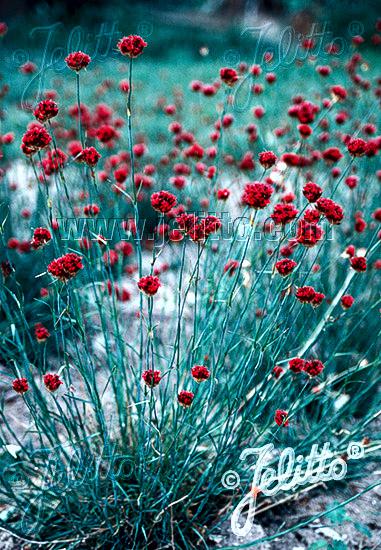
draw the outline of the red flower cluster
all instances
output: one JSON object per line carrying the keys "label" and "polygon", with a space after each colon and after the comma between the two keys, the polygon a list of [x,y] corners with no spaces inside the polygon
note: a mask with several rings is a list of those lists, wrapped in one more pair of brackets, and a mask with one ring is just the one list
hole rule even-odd
{"label": "red flower cluster", "polygon": [[305,362],[304,371],[305,372],[311,377],[315,377],[319,375],[323,370],[324,369],[324,365],[320,360],[314,359],[316,360],[310,360]]}
{"label": "red flower cluster", "polygon": [[145,276],[140,279],[137,284],[139,289],[145,294],[150,297],[156,294],[161,285],[159,278],[156,276],[148,275],[150,276]]}
{"label": "red flower cluster", "polygon": [[195,242],[202,242],[206,240],[211,234],[217,232],[220,228],[222,224],[220,220],[216,216],[210,215],[197,221],[187,232],[188,236]]}
{"label": "red flower cluster", "polygon": [[54,373],[48,373],[43,376],[43,381],[46,388],[51,392],[55,392],[63,383],[60,379],[58,374]]}
{"label": "red flower cluster", "polygon": [[289,426],[288,412],[284,410],[280,409],[276,410],[274,419],[277,425],[280,426],[285,427]]}
{"label": "red flower cluster", "polygon": [[50,336],[50,334],[47,328],[42,325],[44,324],[40,323],[36,323],[34,327],[35,337],[38,342],[41,343],[45,342]]}
{"label": "red flower cluster", "polygon": [[306,360],[299,358],[295,358],[289,361],[289,369],[293,372],[297,374],[302,372],[306,372],[310,377],[314,377],[319,375],[324,369],[324,364],[320,360],[314,359],[306,361]]}
{"label": "red flower cluster", "polygon": [[221,68],[220,71],[220,77],[223,82],[227,85],[231,87],[236,83],[239,77],[235,69],[229,68]]}
{"label": "red flower cluster", "polygon": [[323,213],[327,220],[332,224],[340,224],[344,216],[344,212],[340,205],[339,205],[330,199],[321,197],[316,201],[316,207],[319,211],[319,212]]}
{"label": "red flower cluster", "polygon": [[289,361],[289,369],[293,372],[297,374],[303,371],[304,370],[305,362],[303,359],[299,358],[294,358]]}
{"label": "red flower cluster", "polygon": [[42,164],[44,172],[48,176],[52,174],[57,172],[63,168],[65,163],[67,160],[67,155],[60,149],[58,148],[52,151],[48,151],[47,156],[42,160]]}
{"label": "red flower cluster", "polygon": [[279,274],[283,277],[285,277],[291,274],[297,265],[298,264],[294,261],[286,258],[285,259],[278,261],[275,265],[275,267]]}
{"label": "red flower cluster", "polygon": [[259,161],[262,167],[266,169],[270,168],[275,164],[277,160],[277,156],[271,151],[264,151],[259,154]]}
{"label": "red flower cluster", "polygon": [[295,219],[298,213],[298,211],[293,204],[284,204],[280,203],[280,204],[275,205],[273,213],[270,216],[277,225],[285,225]]}
{"label": "red flower cluster", "polygon": [[172,193],[165,191],[160,191],[152,194],[151,199],[151,204],[154,210],[163,213],[167,213],[176,205],[177,201],[176,197]]}
{"label": "red flower cluster", "polygon": [[27,392],[29,388],[28,382],[26,378],[19,378],[14,380],[13,381],[12,386],[15,392],[20,393],[18,394],[23,394]]}
{"label": "red flower cluster", "polygon": [[356,271],[359,272],[365,272],[367,268],[367,265],[366,258],[361,256],[353,256],[350,260],[351,267]]}
{"label": "red flower cluster", "polygon": [[43,123],[50,119],[54,117],[58,114],[58,106],[52,99],[47,99],[40,102],[37,106],[33,112],[34,116],[38,121]]}
{"label": "red flower cluster", "polygon": [[343,156],[339,149],[336,147],[331,147],[322,152],[322,156],[325,161],[330,164],[338,162]]}
{"label": "red flower cluster", "polygon": [[101,157],[99,153],[95,148],[91,146],[82,150],[76,158],[75,160],[80,161],[78,162],[83,162],[89,166],[90,167],[95,167]]}
{"label": "red flower cluster", "polygon": [[142,54],[143,51],[147,44],[143,39],[143,38],[137,35],[130,35],[122,38],[118,41],[117,46],[121,54],[127,56],[131,58],[135,58]]}
{"label": "red flower cluster", "polygon": [[142,378],[144,382],[148,387],[152,388],[156,386],[160,383],[161,379],[161,373],[158,369],[153,371],[152,369],[150,370],[143,371]]}
{"label": "red flower cluster", "polygon": [[204,366],[200,365],[196,365],[192,367],[191,372],[192,376],[198,384],[199,382],[206,381],[210,376],[210,372],[208,368]]}
{"label": "red flower cluster", "polygon": [[45,127],[38,123],[34,123],[29,126],[22,139],[22,143],[21,148],[25,155],[32,155],[48,146],[51,142],[51,138]]}
{"label": "red flower cluster", "polygon": [[40,248],[47,244],[51,239],[51,234],[49,230],[45,228],[41,227],[34,229],[33,237],[31,242],[32,248],[36,249]]}
{"label": "red flower cluster", "polygon": [[75,277],[80,270],[83,269],[82,258],[78,255],[74,253],[68,253],[58,259],[54,259],[48,266],[48,272],[54,277],[58,279],[63,282],[66,282]]}
{"label": "red flower cluster", "polygon": [[228,273],[229,277],[233,276],[236,270],[239,266],[239,262],[237,260],[233,260],[231,259],[225,264],[224,269],[224,273]]}
{"label": "red flower cluster", "polygon": [[185,408],[189,408],[192,404],[194,398],[194,394],[193,393],[188,391],[183,390],[179,392],[178,396],[178,400],[179,404]]}
{"label": "red flower cluster", "polygon": [[304,220],[299,220],[296,238],[297,242],[302,245],[310,248],[316,245],[321,239],[323,235],[323,231],[320,226],[315,223],[310,223]]}
{"label": "red flower cluster", "polygon": [[68,55],[65,59],[67,66],[72,70],[77,72],[87,67],[91,61],[90,56],[85,53],[81,51],[76,51],[78,52],[73,52]]}
{"label": "red flower cluster", "polygon": [[343,295],[341,299],[341,305],[344,310],[350,309],[352,306],[354,302],[354,298],[350,295]]}
{"label": "red flower cluster", "polygon": [[352,139],[348,142],[347,147],[349,153],[354,157],[360,157],[366,154],[367,150],[367,142],[364,140],[360,138],[355,138],[357,139]]}
{"label": "red flower cluster", "polygon": [[273,192],[272,186],[268,184],[257,182],[246,184],[242,198],[242,203],[256,209],[262,209],[266,207],[270,202],[271,196]]}
{"label": "red flower cluster", "polygon": [[317,201],[321,196],[323,191],[320,186],[313,182],[308,182],[303,188],[303,193],[306,198],[308,202],[313,203]]}
{"label": "red flower cluster", "polygon": [[298,288],[295,294],[297,299],[302,303],[310,303],[313,307],[317,307],[321,304],[325,297],[323,293],[316,292],[314,288],[310,286],[304,286]]}
{"label": "red flower cluster", "polygon": [[95,217],[99,214],[100,210],[99,206],[96,204],[91,204],[84,206],[83,211],[85,216],[88,217]]}

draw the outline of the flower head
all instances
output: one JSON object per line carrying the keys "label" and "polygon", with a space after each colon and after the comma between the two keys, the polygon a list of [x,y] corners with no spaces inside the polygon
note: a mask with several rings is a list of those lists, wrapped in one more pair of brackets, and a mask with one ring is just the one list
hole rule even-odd
{"label": "flower head", "polygon": [[161,372],[158,370],[154,370],[154,372],[151,368],[150,370],[143,371],[142,378],[144,382],[148,387],[152,388],[156,386],[160,383],[161,379]]}
{"label": "flower head", "polygon": [[139,289],[145,294],[150,297],[155,295],[159,289],[161,285],[160,281],[158,277],[153,275],[143,276],[137,283]]}
{"label": "flower head", "polygon": [[83,269],[82,258],[75,253],[67,253],[67,254],[59,258],[52,261],[48,266],[48,271],[52,276],[65,283],[76,276],[79,271]]}
{"label": "flower head", "polygon": [[230,87],[234,86],[238,79],[239,78],[237,73],[234,69],[225,67],[220,69],[220,77],[223,82],[228,86]]}
{"label": "flower head", "polygon": [[47,244],[51,239],[51,234],[49,230],[45,228],[41,227],[34,229],[33,237],[31,242],[32,248],[36,249],[40,248]]}
{"label": "flower head", "polygon": [[13,388],[16,393],[23,394],[27,392],[29,388],[28,382],[26,378],[20,378],[13,380],[12,385]]}
{"label": "flower head", "polygon": [[275,413],[274,419],[275,421],[278,426],[286,427],[289,425],[288,412],[284,410],[280,409],[277,409]]}
{"label": "flower head", "polygon": [[78,52],[73,52],[68,55],[65,59],[67,66],[72,70],[78,72],[83,69],[87,67],[91,61],[91,59],[89,55],[81,51],[76,51]]}
{"label": "flower head", "polygon": [[270,202],[271,196],[273,192],[273,188],[269,184],[257,182],[246,184],[242,198],[242,203],[256,209],[262,209],[266,207]]}
{"label": "flower head", "polygon": [[40,101],[33,113],[35,117],[38,121],[43,123],[50,119],[54,117],[58,114],[58,105],[54,101],[50,99],[45,99],[47,100]]}
{"label": "flower head", "polygon": [[365,272],[367,268],[367,265],[366,258],[361,256],[354,256],[350,258],[350,262],[351,266],[355,271],[360,272]]}
{"label": "flower head", "polygon": [[192,404],[194,397],[194,393],[184,390],[183,390],[179,392],[178,396],[178,400],[179,404],[185,408],[189,408]]}
{"label": "flower head", "polygon": [[196,365],[192,367],[191,372],[192,376],[195,380],[195,381],[199,383],[203,381],[206,381],[210,376],[210,372],[208,368],[202,365]]}
{"label": "flower head", "polygon": [[148,45],[143,39],[143,38],[137,35],[130,35],[122,38],[118,41],[117,46],[121,54],[127,56],[131,58],[135,58],[142,54],[144,48]]}
{"label": "flower head", "polygon": [[285,277],[291,274],[297,265],[298,264],[294,261],[286,258],[276,262],[275,267],[279,274],[283,277]]}
{"label": "flower head", "polygon": [[59,375],[55,373],[48,373],[43,376],[43,381],[46,388],[51,392],[55,392],[63,383],[59,377]]}
{"label": "flower head", "polygon": [[176,205],[177,201],[176,197],[172,193],[165,191],[160,191],[151,195],[151,204],[154,209],[155,210],[162,213],[167,213]]}

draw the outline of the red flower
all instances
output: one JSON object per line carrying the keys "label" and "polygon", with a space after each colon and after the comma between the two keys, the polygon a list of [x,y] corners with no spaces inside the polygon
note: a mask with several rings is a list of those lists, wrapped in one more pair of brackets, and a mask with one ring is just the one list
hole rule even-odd
{"label": "red flower", "polygon": [[31,243],[32,247],[35,249],[41,248],[51,240],[51,234],[49,230],[45,228],[41,227],[34,229],[33,237]]}
{"label": "red flower", "polygon": [[282,375],[284,371],[282,367],[275,365],[272,371],[272,372],[275,377],[276,378],[278,379]]}
{"label": "red flower", "polygon": [[160,383],[161,379],[161,372],[158,370],[147,370],[143,372],[142,377],[143,380],[145,384],[151,388],[155,387],[156,386]]}
{"label": "red flower", "polygon": [[330,90],[333,95],[336,96],[337,99],[342,101],[346,99],[347,95],[347,91],[343,87],[338,85],[333,85],[335,86],[331,86]]}
{"label": "red flower", "polygon": [[344,310],[351,308],[354,302],[354,298],[350,295],[343,295],[341,299],[341,305]]}
{"label": "red flower", "polygon": [[122,38],[118,41],[117,46],[121,54],[127,56],[131,58],[135,58],[142,54],[144,48],[148,45],[143,39],[143,38],[137,35],[130,35]]}
{"label": "red flower", "polygon": [[210,234],[218,231],[222,225],[220,220],[216,216],[210,215],[205,218],[198,221],[187,231],[188,234],[191,239],[196,242],[202,242],[206,240]]}
{"label": "red flower", "polygon": [[314,377],[317,376],[322,372],[324,368],[324,364],[319,360],[308,360],[310,361],[306,361],[305,365],[304,370],[310,377]]}
{"label": "red flower", "polygon": [[277,160],[277,156],[271,151],[264,151],[259,154],[259,161],[262,167],[266,169],[270,168],[275,164]]}
{"label": "red flower", "polygon": [[302,286],[304,287],[299,287],[296,292],[296,298],[302,303],[310,303],[312,302],[314,298],[316,293],[314,288],[310,286]]}
{"label": "red flower", "polygon": [[36,119],[43,123],[50,119],[54,117],[58,114],[58,106],[52,99],[47,99],[40,102],[35,109],[33,113]]}
{"label": "red flower", "polygon": [[354,157],[360,157],[366,154],[367,150],[367,142],[364,140],[360,138],[355,138],[357,139],[352,139],[348,142],[347,147],[349,153]]}
{"label": "red flower", "polygon": [[43,376],[43,381],[46,388],[51,392],[55,392],[63,382],[60,379],[58,374],[57,374],[48,373]]}
{"label": "red flower", "polygon": [[227,200],[230,195],[230,191],[227,189],[221,189],[217,190],[217,199],[220,200]]}
{"label": "red flower", "polygon": [[335,147],[331,147],[322,152],[322,156],[325,161],[329,163],[334,163],[339,161],[343,156],[339,149]]}
{"label": "red flower", "polygon": [[312,129],[309,125],[305,124],[302,124],[298,125],[298,130],[302,138],[306,138],[310,136],[312,133]]}
{"label": "red flower", "polygon": [[19,378],[14,380],[13,379],[12,386],[14,390],[14,391],[20,394],[23,394],[27,392],[29,388],[28,382],[26,378]]}
{"label": "red flower", "polygon": [[81,151],[80,152],[78,156],[77,155],[75,160],[76,160],[80,162],[84,162],[86,164],[90,167],[95,167],[101,157],[99,153],[95,148],[91,146],[86,148]]}
{"label": "red flower", "polygon": [[22,143],[21,147],[24,154],[29,155],[33,154],[43,149],[49,145],[51,141],[51,138],[45,127],[38,123],[34,123],[29,126],[22,139]]}
{"label": "red flower", "polygon": [[298,243],[309,248],[315,246],[319,241],[322,237],[323,231],[320,226],[315,223],[310,223],[304,220],[300,220],[298,224],[297,234],[296,239]]}
{"label": "red flower", "polygon": [[114,127],[110,125],[106,124],[104,124],[97,129],[96,133],[96,137],[103,143],[107,143],[114,139],[118,137],[118,134]]}
{"label": "red flower", "polygon": [[284,410],[279,409],[277,410],[276,410],[274,419],[275,421],[278,426],[287,427],[289,424],[288,416],[288,412]]}
{"label": "red flower", "polygon": [[283,277],[285,277],[292,273],[292,272],[298,264],[294,261],[289,259],[284,259],[279,261],[275,264],[275,267],[279,274]]}
{"label": "red flower", "polygon": [[48,266],[48,272],[54,277],[58,279],[63,282],[66,282],[75,277],[80,270],[83,269],[82,258],[78,255],[74,253],[67,253],[67,254],[57,259],[54,259]]}
{"label": "red flower", "polygon": [[323,301],[325,297],[325,295],[324,294],[319,292],[315,292],[315,295],[312,300],[311,303],[313,307],[317,307],[320,306]]}
{"label": "red flower", "polygon": [[99,206],[95,204],[91,204],[84,206],[83,211],[85,216],[88,217],[95,217],[99,214],[100,210]]}
{"label": "red flower", "polygon": [[350,258],[350,262],[351,266],[355,271],[360,272],[365,272],[367,268],[367,264],[366,259],[365,257],[358,256],[354,256]]}
{"label": "red flower", "polygon": [[271,196],[273,192],[273,188],[268,184],[257,182],[246,184],[242,198],[242,202],[247,205],[253,208],[258,209],[262,209],[266,207],[270,202]]}
{"label": "red flower", "polygon": [[149,275],[149,276],[142,277],[138,282],[137,284],[139,289],[145,294],[150,297],[156,294],[158,290],[161,285],[159,278],[156,276]]}
{"label": "red flower", "polygon": [[316,208],[321,212],[322,212],[329,222],[333,224],[340,224],[344,216],[344,212],[340,205],[339,205],[330,199],[321,197],[317,200],[316,204]]}
{"label": "red flower", "polygon": [[50,336],[50,334],[47,328],[42,325],[42,323],[36,323],[34,327],[35,337],[38,342],[41,343],[45,342]]}
{"label": "red flower", "polygon": [[91,61],[90,56],[83,52],[77,51],[78,52],[73,52],[68,55],[65,59],[67,66],[72,70],[77,72],[87,67]]}
{"label": "red flower", "polygon": [[295,219],[299,211],[291,204],[276,204],[273,212],[270,216],[277,225],[285,225]]}
{"label": "red flower", "polygon": [[181,231],[177,229],[173,229],[168,235],[170,241],[174,242],[178,242],[184,239],[184,235]]}
{"label": "red flower", "polygon": [[299,373],[303,371],[304,371],[305,363],[305,362],[303,359],[299,358],[294,358],[289,361],[289,369],[293,372],[298,374]]}
{"label": "red flower", "polygon": [[233,276],[236,270],[239,266],[239,262],[236,260],[229,259],[224,267],[224,271],[226,274],[227,272],[230,277]]}
{"label": "red flower", "polygon": [[313,182],[307,182],[303,188],[303,193],[306,198],[308,202],[313,203],[317,201],[320,197],[321,196],[323,191],[320,186]]}
{"label": "red flower", "polygon": [[200,365],[196,365],[192,367],[191,372],[192,376],[195,380],[195,381],[199,383],[203,381],[206,381],[210,376],[210,372],[208,368],[204,366]]}
{"label": "red flower", "polygon": [[234,69],[230,68],[221,68],[220,71],[220,77],[223,82],[227,85],[231,87],[234,86],[238,79],[238,75],[236,71]]}
{"label": "red flower", "polygon": [[152,194],[151,199],[151,204],[154,209],[155,210],[162,213],[167,213],[176,205],[177,201],[176,197],[172,193],[165,191],[160,191]]}
{"label": "red flower", "polygon": [[194,394],[193,393],[188,391],[182,390],[178,395],[178,401],[180,405],[186,408],[190,407],[192,404],[194,398]]}

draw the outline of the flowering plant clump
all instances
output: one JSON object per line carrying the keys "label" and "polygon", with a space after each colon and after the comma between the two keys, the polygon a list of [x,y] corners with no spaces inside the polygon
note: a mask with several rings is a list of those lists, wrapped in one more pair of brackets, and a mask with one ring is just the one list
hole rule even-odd
{"label": "flowering plant clump", "polygon": [[[216,67],[213,47],[200,47],[201,63],[154,32],[146,55],[146,36],[128,35],[117,40],[99,65],[81,50],[66,56],[63,77],[45,72],[38,91],[25,83],[43,73],[37,62],[23,61],[10,84],[5,66],[0,92],[3,131],[0,136],[0,353],[3,389],[0,440],[2,510],[0,525],[24,545],[64,548],[194,549],[214,547],[220,528],[244,498],[241,521],[249,520],[255,498],[255,521],[269,520],[284,505],[300,506],[314,491],[341,491],[332,476],[322,484],[307,478],[302,489],[284,483],[279,493],[271,492],[265,473],[253,487],[243,456],[272,443],[267,471],[273,471],[277,451],[295,450],[295,459],[328,442],[334,458],[345,462],[348,481],[370,470],[377,460],[381,342],[380,335],[381,219],[380,186],[381,83],[376,63],[381,26],[352,40],[346,52],[322,36],[321,52],[314,37],[303,36],[293,63],[283,64],[268,50],[250,66],[243,49],[236,64],[229,55],[229,67]],[[294,514],[282,514],[283,530],[243,545],[280,539],[298,529]],[[361,442],[366,451],[361,461],[350,460],[349,442]],[[239,472],[240,485],[230,489],[226,480],[230,471]],[[13,34],[0,24],[3,46]],[[317,518],[303,516],[303,525]]]}

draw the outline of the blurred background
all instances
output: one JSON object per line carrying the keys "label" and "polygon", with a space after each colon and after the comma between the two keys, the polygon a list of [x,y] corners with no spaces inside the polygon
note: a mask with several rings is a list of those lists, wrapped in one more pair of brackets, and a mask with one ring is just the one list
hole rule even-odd
{"label": "blurred background", "polygon": [[[81,25],[83,32],[81,48],[85,49],[86,39],[90,40],[99,32],[113,33],[117,37],[124,33],[138,33],[147,38],[153,34],[155,39],[151,40],[147,55],[162,57],[172,53],[174,49],[188,48],[193,55],[200,55],[200,48],[207,46],[211,54],[218,55],[228,47],[238,47],[247,53],[252,46],[249,28],[268,26],[266,36],[270,41],[279,38],[279,30],[289,25],[299,34],[307,35],[315,23],[317,29],[331,32],[333,36],[351,38],[347,35],[362,34],[369,39],[374,31],[374,24],[380,14],[380,0],[360,2],[356,0],[198,0],[191,1],[177,0],[141,0],[137,2],[94,0],[90,1],[74,0],[58,1],[2,0],[1,19],[7,22],[9,29],[8,45],[38,47],[46,41],[46,35],[38,28],[60,23],[54,30],[55,36],[64,40],[75,25]],[[100,25],[107,27],[100,32]]]}

